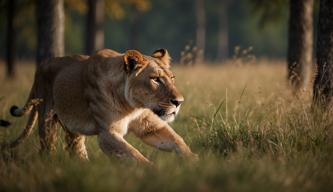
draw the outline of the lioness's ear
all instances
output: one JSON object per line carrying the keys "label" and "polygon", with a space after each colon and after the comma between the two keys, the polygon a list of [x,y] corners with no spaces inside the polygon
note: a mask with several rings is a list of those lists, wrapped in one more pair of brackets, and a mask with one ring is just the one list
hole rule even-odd
{"label": "lioness's ear", "polygon": [[142,54],[138,51],[134,50],[130,50],[126,51],[123,57],[124,58],[125,70],[128,72],[133,70],[138,67],[142,66],[143,62],[143,58]]}
{"label": "lioness's ear", "polygon": [[168,66],[170,65],[170,62],[171,58],[167,50],[165,49],[159,49],[155,51],[154,51],[152,55],[152,57],[158,58],[164,63]]}

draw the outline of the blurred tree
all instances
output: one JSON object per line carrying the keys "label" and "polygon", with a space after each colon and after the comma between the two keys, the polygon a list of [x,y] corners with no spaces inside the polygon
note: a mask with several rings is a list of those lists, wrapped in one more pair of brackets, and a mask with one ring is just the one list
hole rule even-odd
{"label": "blurred tree", "polygon": [[[312,60],[313,40],[313,18],[314,0],[289,0],[289,23],[287,51],[288,75],[288,79],[293,88],[297,90],[306,86],[309,78],[310,69]],[[261,0],[251,0],[254,4],[254,9],[257,13],[261,14],[261,24],[264,25],[269,22],[273,23],[281,19],[283,12],[284,7],[288,5],[288,1],[284,0],[269,1]]]}
{"label": "blurred tree", "polygon": [[106,0],[106,4],[105,4],[108,16],[117,20],[121,20],[126,18],[127,17],[131,17],[131,14],[133,10],[138,11],[136,12],[142,13],[146,12],[151,9],[151,0]]}
{"label": "blurred tree", "polygon": [[249,0],[251,3],[253,8],[252,10],[252,14],[259,15],[260,17],[259,25],[264,26],[270,23],[276,23],[280,21],[282,19],[284,19],[283,14],[284,16],[284,11],[288,4],[289,0],[276,0],[272,1],[262,0]]}
{"label": "blurred tree", "polygon": [[88,5],[87,0],[66,0],[64,1],[65,21],[65,32],[64,36],[65,40],[65,55],[79,54],[77,53],[82,54],[82,53],[86,54],[86,50],[87,38],[86,39],[87,31],[87,15]]}
{"label": "blurred tree", "polygon": [[43,60],[50,58],[64,55],[64,9],[63,0],[37,0],[37,43],[37,65],[39,66]]}
{"label": "blurred tree", "polygon": [[[128,19],[129,28],[128,31],[129,38],[128,44],[128,48],[133,49],[139,49],[140,47],[139,42],[140,30],[139,28],[141,24],[141,18],[143,13],[151,9],[151,1],[149,0],[123,0],[121,4],[120,3],[116,4],[116,1],[113,2],[113,6],[110,6],[110,11],[115,10],[115,7],[118,7],[118,15],[112,15],[113,17],[115,16],[119,19],[124,19],[126,16]],[[121,10],[120,12],[119,8],[120,6]]]}
{"label": "blurred tree", "polygon": [[229,39],[228,30],[229,32],[228,14],[229,6],[231,2],[230,0],[220,0],[218,6],[220,9],[218,13],[219,25],[218,34],[218,41],[217,56],[217,60],[222,61],[228,59]]}
{"label": "blurred tree", "polygon": [[[283,58],[286,54],[287,42],[285,39],[287,32],[288,5],[287,0],[263,1],[274,5],[255,10],[249,8],[254,5],[253,0],[238,0],[231,4],[228,8],[229,53],[232,54],[235,46],[240,46],[244,48],[252,46],[253,50],[257,57]],[[157,0],[135,0],[140,2],[140,10],[139,21],[135,22],[137,26],[136,45],[141,50],[148,53],[159,47],[167,47],[175,62],[180,59],[180,54],[189,42],[193,42],[194,47],[196,43],[196,3],[192,0],[173,1]],[[130,0],[105,0],[105,46],[120,50],[128,49],[130,44],[131,18],[132,11],[129,5]],[[18,59],[33,59],[36,54],[37,32],[35,15],[36,11],[36,0],[17,0],[17,17],[16,21],[17,29],[17,39],[16,46]],[[86,26],[87,0],[65,0],[65,40],[66,54],[72,54],[85,52],[85,36]],[[217,16],[220,12],[221,7],[216,5],[222,0],[205,1],[206,32],[205,47],[205,60],[216,61],[219,39],[219,20]],[[6,0],[0,0],[0,44],[5,45],[0,47],[0,58],[6,58],[7,11]],[[264,10],[269,10],[263,17]],[[273,18],[274,13],[279,16]],[[263,27],[259,27],[264,23]]]}
{"label": "blurred tree", "polygon": [[104,22],[104,0],[87,0],[88,8],[86,30],[86,53],[89,54],[89,55],[93,53],[97,50],[102,49],[104,46],[104,26],[103,28]]}
{"label": "blurred tree", "polygon": [[129,48],[134,49],[139,49],[140,47],[138,39],[139,39],[139,35],[140,29],[139,29],[141,21],[142,13],[148,11],[151,7],[151,5],[150,0],[129,0],[128,3],[129,9],[128,13],[130,22],[129,33]]}
{"label": "blurred tree", "polygon": [[[79,6],[80,8],[76,10],[81,13],[86,11],[87,8],[88,12],[87,14],[86,37],[86,53],[90,54],[99,49],[102,49],[104,46],[104,31],[103,26],[105,18],[104,17],[106,11],[106,15],[117,20],[129,19],[125,21],[127,21],[129,25],[128,34],[129,44],[129,48],[139,48],[138,43],[140,20],[142,13],[148,11],[151,7],[150,0],[91,0],[87,0],[87,6]],[[71,2],[69,7],[73,7],[74,10],[77,3],[81,5],[82,0],[68,0]]]}
{"label": "blurred tree", "polygon": [[287,52],[288,70],[288,78],[292,87],[298,90],[305,87],[309,81],[309,77],[313,56],[312,58],[313,46],[313,8],[314,0],[289,0],[290,11],[289,16],[288,48]]}
{"label": "blurred tree", "polygon": [[[37,0],[37,7],[36,11],[37,21],[37,70],[39,69],[45,60],[54,57],[63,56],[64,52],[64,0]],[[54,117],[46,117],[51,113],[50,109],[46,108],[42,105],[37,107],[38,112],[40,115],[38,119],[38,124],[41,148],[41,153],[48,152],[54,152],[54,148],[56,139],[56,132],[55,121],[51,120]],[[36,89],[39,95],[37,96],[45,102],[50,102],[50,92],[45,92],[45,85],[40,83],[45,82],[45,77],[40,73],[35,73],[35,78],[34,83],[32,89]]]}
{"label": "blurred tree", "polygon": [[15,74],[15,67],[16,47],[16,27],[14,23],[14,22],[16,15],[16,0],[7,0],[7,40],[6,44],[7,48],[6,49],[6,61],[7,67],[6,74],[7,78],[14,78]]}
{"label": "blurred tree", "polygon": [[79,13],[80,15],[84,15],[87,11],[87,9],[88,5],[87,0],[65,0],[64,3],[64,5],[65,9],[70,10],[72,10]]}
{"label": "blurred tree", "polygon": [[205,34],[206,30],[205,21],[205,1],[203,0],[196,0],[196,23],[197,21],[196,30],[196,42],[197,52],[196,59],[195,63],[198,64],[198,63],[200,64],[204,61],[205,47],[205,38],[206,40]]}
{"label": "blurred tree", "polygon": [[315,79],[313,90],[313,100],[315,105],[324,109],[327,109],[331,101],[333,94],[333,19],[332,21],[333,15],[333,0],[320,0],[319,17],[318,31],[317,40],[317,49],[316,53],[317,59],[317,73]]}

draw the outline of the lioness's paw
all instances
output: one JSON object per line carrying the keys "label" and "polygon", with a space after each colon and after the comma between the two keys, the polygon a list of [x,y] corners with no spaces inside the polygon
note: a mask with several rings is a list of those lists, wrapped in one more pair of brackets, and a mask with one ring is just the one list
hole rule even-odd
{"label": "lioness's paw", "polygon": [[192,153],[190,157],[191,161],[195,162],[199,161],[199,155],[194,153]]}
{"label": "lioness's paw", "polygon": [[192,162],[196,162],[199,161],[199,156],[197,154],[190,152],[192,153],[187,153],[184,157]]}

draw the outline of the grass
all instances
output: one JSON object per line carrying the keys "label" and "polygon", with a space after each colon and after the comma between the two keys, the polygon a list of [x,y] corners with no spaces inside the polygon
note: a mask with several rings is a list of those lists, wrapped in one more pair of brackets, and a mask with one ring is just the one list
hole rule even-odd
{"label": "grass", "polygon": [[[39,148],[37,131],[15,150],[14,156],[10,159],[6,159],[4,153],[0,158],[0,191],[191,191],[333,191],[333,122],[329,115],[311,114],[311,88],[296,96],[292,95],[285,81],[286,74],[284,62],[260,61],[246,65],[231,64],[222,66],[198,67],[175,67],[177,85],[185,96],[185,102],[177,119],[172,125],[174,128],[200,157],[199,162],[192,164],[172,153],[161,152],[146,146],[131,134],[126,138],[144,154],[156,163],[154,168],[147,167],[131,162],[121,162],[114,158],[108,159],[99,149],[95,137],[88,137],[87,146],[91,161],[87,162],[69,158],[63,147],[64,139],[60,129],[57,154],[51,157],[42,157],[37,153]],[[24,104],[32,82],[34,68],[30,65],[19,66],[18,79],[14,81],[1,80],[0,101],[0,117],[8,119],[15,123],[9,128],[0,128],[0,142],[15,137],[25,124],[26,119],[15,119],[8,114],[9,107],[13,104]],[[0,64],[0,73],[3,74],[4,67]]]}

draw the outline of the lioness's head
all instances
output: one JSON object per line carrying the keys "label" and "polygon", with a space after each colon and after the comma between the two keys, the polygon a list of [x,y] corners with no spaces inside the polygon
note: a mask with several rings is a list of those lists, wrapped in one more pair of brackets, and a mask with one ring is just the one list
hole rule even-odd
{"label": "lioness's head", "polygon": [[143,107],[150,109],[163,120],[170,122],[174,120],[184,99],[183,97],[177,89],[175,85],[175,77],[170,69],[170,57],[166,49],[158,49],[150,56],[146,56],[135,50],[130,50],[125,53],[123,57],[125,70],[127,75],[125,90],[125,97],[132,107],[139,108]]}

